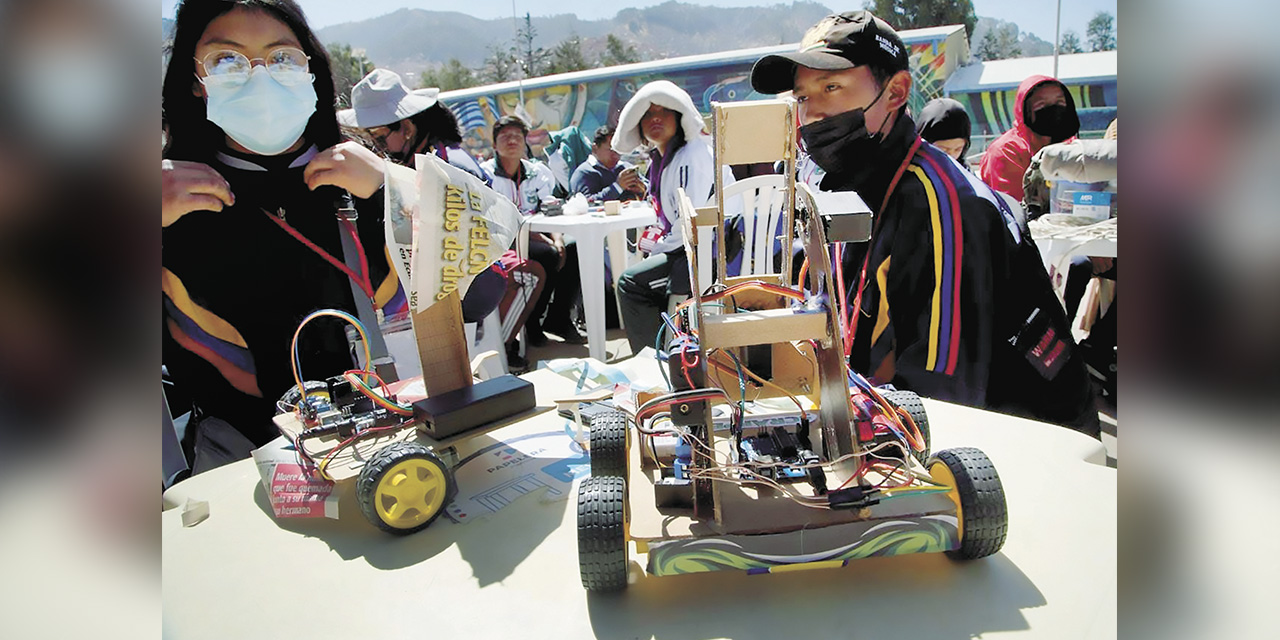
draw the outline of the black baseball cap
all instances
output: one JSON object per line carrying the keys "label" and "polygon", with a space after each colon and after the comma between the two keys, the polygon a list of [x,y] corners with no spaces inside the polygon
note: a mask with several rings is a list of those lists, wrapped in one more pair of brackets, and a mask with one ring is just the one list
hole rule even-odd
{"label": "black baseball cap", "polygon": [[759,93],[776,94],[792,90],[794,86],[795,70],[798,65],[820,70],[841,70],[871,64],[892,72],[909,69],[908,51],[896,31],[884,21],[867,11],[854,11],[828,16],[811,28],[802,41],[800,50],[794,53],[767,55],[754,64],[751,74],[752,87]]}

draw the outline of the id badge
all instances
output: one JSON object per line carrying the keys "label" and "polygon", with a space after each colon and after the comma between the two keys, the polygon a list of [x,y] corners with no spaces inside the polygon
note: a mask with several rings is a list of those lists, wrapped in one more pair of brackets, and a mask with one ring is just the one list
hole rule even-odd
{"label": "id badge", "polygon": [[1010,339],[1012,346],[1025,357],[1035,370],[1047,380],[1053,380],[1057,375],[1071,355],[1071,343],[1057,332],[1046,314],[1042,313],[1038,307],[1030,314],[1017,334]]}
{"label": "id badge", "polygon": [[649,226],[644,231],[638,241],[638,247],[643,253],[647,254],[651,253],[658,241],[662,236],[662,231],[660,227],[656,226]]}

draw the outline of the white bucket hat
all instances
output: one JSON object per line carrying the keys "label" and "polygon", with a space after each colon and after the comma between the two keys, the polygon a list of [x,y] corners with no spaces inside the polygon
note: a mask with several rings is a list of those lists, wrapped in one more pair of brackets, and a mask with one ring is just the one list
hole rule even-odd
{"label": "white bucket hat", "polygon": [[352,108],[337,112],[339,123],[345,126],[360,128],[369,128],[387,125],[416,114],[436,104],[439,92],[439,88],[427,88],[410,91],[403,83],[400,76],[393,71],[379,68],[369,73],[354,86],[351,93]]}

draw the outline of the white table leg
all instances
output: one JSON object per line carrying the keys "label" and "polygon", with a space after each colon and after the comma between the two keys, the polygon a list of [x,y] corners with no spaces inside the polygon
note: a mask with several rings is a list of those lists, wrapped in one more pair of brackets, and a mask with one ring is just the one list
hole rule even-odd
{"label": "white table leg", "polygon": [[612,280],[611,284],[614,288],[619,324],[620,328],[624,328],[620,303],[620,296],[617,295],[616,286],[621,274],[629,265],[625,230],[619,229],[611,232],[607,235],[608,248]]}
{"label": "white table leg", "polygon": [[589,356],[602,362],[606,361],[605,336],[605,328],[603,254],[605,237],[599,230],[584,225],[584,229],[575,234],[578,241],[580,280],[586,319]]}

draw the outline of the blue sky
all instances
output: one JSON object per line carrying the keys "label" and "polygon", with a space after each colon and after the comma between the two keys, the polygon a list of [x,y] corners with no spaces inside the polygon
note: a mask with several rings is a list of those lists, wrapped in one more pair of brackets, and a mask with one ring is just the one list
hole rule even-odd
{"label": "blue sky", "polygon": [[[406,7],[440,10],[454,9],[481,18],[507,17],[512,15],[513,0],[469,0],[465,3],[434,0],[299,0],[313,26],[319,28],[339,23],[376,17]],[[1053,41],[1057,0],[973,0],[977,15],[992,17],[1017,23],[1023,32],[1030,32],[1047,41]],[[530,13],[536,16],[564,13],[573,13],[587,20],[610,18],[623,8],[655,6],[666,0],[623,0],[611,3],[597,0],[515,0],[514,7],[519,14]],[[1083,42],[1088,21],[1099,9],[1116,15],[1118,0],[1062,0],[1062,30],[1076,30]],[[778,4],[779,0],[682,0],[692,4],[722,6],[756,6]],[[862,8],[863,0],[817,0],[835,11],[841,11]],[[176,0],[161,0],[162,16],[173,18]]]}

